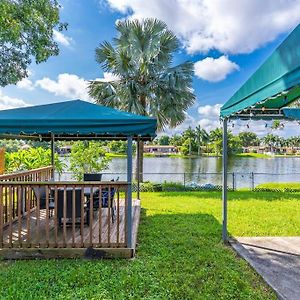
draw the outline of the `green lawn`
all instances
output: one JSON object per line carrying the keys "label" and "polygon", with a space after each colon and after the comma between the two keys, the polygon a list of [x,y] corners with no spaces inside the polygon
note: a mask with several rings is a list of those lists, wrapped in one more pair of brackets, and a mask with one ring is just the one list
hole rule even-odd
{"label": "green lawn", "polygon": [[252,152],[248,153],[239,153],[234,155],[238,157],[253,158],[271,158],[273,157],[267,154],[259,153],[255,153]]}
{"label": "green lawn", "polygon": [[[134,260],[107,260],[103,261],[73,260],[29,261],[5,262],[0,263],[0,299],[194,299],[276,299],[275,295],[266,286],[254,271],[228,247],[221,243],[221,204],[219,192],[194,192],[170,193],[142,193],[142,200],[143,211],[139,230],[137,256]],[[300,193],[291,194],[287,193],[241,192],[229,193],[229,232],[235,236],[266,235],[300,235],[300,230]]]}

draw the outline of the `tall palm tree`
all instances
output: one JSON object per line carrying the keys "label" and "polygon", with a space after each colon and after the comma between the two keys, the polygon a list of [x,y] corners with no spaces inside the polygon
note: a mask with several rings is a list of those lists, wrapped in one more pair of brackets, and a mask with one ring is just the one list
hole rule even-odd
{"label": "tall palm tree", "polygon": [[191,156],[192,152],[192,145],[195,141],[196,137],[195,131],[190,127],[192,126],[189,126],[188,129],[186,129],[183,133],[183,135],[184,139],[188,141],[189,145],[189,156]]}
{"label": "tall palm tree", "polygon": [[195,129],[195,133],[197,142],[198,152],[198,156],[200,156],[201,150],[201,146],[204,144],[206,144],[206,146],[209,139],[209,135],[205,130],[204,128],[203,130],[199,124]]}
{"label": "tall palm tree", "polygon": [[[134,20],[121,21],[116,24],[116,29],[119,35],[114,39],[112,44],[108,42],[103,42],[96,50],[96,60],[102,67],[105,72],[109,72],[114,75],[115,79],[107,82],[97,80],[89,82],[89,94],[100,104],[117,108],[126,111],[149,116],[156,117],[158,122],[158,130],[161,130],[168,126],[174,127],[183,122],[185,118],[185,113],[190,106],[194,103],[195,97],[192,90],[193,63],[187,62],[174,66],[172,63],[173,53],[179,49],[179,42],[175,35],[167,28],[166,24],[161,21],[154,19],[146,19],[142,21]],[[143,155],[138,161],[141,174],[139,177],[142,181],[143,165]],[[141,155],[143,152],[143,143],[138,144]]]}

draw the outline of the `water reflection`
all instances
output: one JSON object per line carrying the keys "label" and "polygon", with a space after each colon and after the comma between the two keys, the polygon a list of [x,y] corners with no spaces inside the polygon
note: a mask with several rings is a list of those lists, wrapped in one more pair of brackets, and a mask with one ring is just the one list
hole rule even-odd
{"label": "water reflection", "polygon": [[[153,158],[144,158],[144,176],[145,180],[150,180],[156,182],[170,181],[177,182],[184,182],[188,183],[193,181],[204,184],[206,183],[221,184],[222,158],[218,157],[182,158],[157,157]],[[283,158],[244,158],[232,157],[228,159],[228,173],[236,172],[237,187],[251,187],[251,178],[250,173],[269,173],[267,174],[255,174],[254,183],[255,185],[262,182],[266,182],[279,181],[283,182],[294,181],[300,181],[300,174],[296,175],[294,174],[300,171],[300,158],[291,157]],[[126,173],[126,159],[122,158],[114,158],[110,164],[109,169],[105,172],[112,173]],[[228,178],[231,185],[233,179],[230,174]],[[286,174],[284,175],[273,175],[275,174]],[[217,174],[207,174],[209,173],[219,173]],[[124,176],[122,175],[120,179]]]}

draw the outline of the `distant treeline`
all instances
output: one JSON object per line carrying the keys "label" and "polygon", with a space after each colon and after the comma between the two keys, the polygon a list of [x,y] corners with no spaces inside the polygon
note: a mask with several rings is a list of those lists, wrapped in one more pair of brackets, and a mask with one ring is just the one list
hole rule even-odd
{"label": "distant treeline", "polygon": [[[180,134],[168,135],[164,134],[160,135],[151,142],[147,144],[166,145],[172,145],[177,147],[179,152],[184,155],[200,155],[206,153],[219,155],[222,151],[222,128],[217,128],[209,132],[197,125],[194,129],[190,127]],[[229,131],[228,136],[228,150],[229,154],[241,153],[245,147],[262,146],[274,148],[279,147],[300,147],[300,136],[295,136],[286,138],[270,133],[260,139],[256,133],[250,131],[242,132],[236,135]],[[5,147],[6,152],[15,152],[21,149],[32,147],[34,148],[41,147],[47,149],[51,148],[48,142],[13,140],[0,140],[0,147]],[[96,143],[104,149],[107,152],[118,154],[126,154],[127,149],[127,145],[126,141],[113,141],[100,141]],[[65,145],[71,146],[75,142],[70,141],[66,142],[62,141],[57,141],[55,144],[57,148],[67,146]],[[134,143],[133,150],[135,152],[136,147]]]}

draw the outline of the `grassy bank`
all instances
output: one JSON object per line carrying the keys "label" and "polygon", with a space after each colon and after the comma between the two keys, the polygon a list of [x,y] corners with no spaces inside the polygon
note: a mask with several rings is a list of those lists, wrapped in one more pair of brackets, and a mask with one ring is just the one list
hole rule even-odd
{"label": "grassy bank", "polygon": [[[221,243],[221,207],[220,192],[174,192],[162,193],[142,193],[142,213],[138,239],[137,257],[133,260],[107,260],[103,261],[65,260],[0,262],[0,299],[6,299],[252,299],[276,299],[276,297],[253,270],[228,247]],[[229,233],[237,236],[272,235],[300,235],[299,205],[300,193],[277,193],[235,192],[229,194]]]}
{"label": "grassy bank", "polygon": [[272,192],[300,192],[300,183],[298,182],[283,183],[273,182],[275,183],[269,182],[271,183],[266,183],[257,185],[255,189],[255,190],[259,191]]}
{"label": "grassy bank", "polygon": [[238,153],[240,154],[236,154],[234,155],[238,157],[251,158],[272,158],[272,156],[266,154],[258,153]]}

